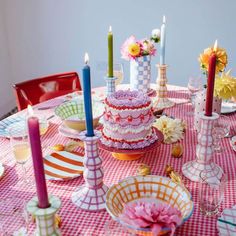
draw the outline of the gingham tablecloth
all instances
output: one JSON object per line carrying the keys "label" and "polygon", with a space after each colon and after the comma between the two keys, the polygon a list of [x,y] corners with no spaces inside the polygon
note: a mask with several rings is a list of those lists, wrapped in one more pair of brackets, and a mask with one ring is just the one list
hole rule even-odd
{"label": "gingham tablecloth", "polygon": [[[196,145],[197,139],[197,133],[191,129],[193,126],[193,117],[186,115],[191,109],[191,105],[185,102],[188,97],[187,89],[174,86],[169,86],[169,97],[173,98],[179,103],[172,108],[164,110],[169,115],[183,119],[187,122],[189,128],[187,130],[182,143],[184,147],[184,153],[182,158],[178,159],[171,157],[171,145],[162,144],[159,149],[146,154],[141,160],[127,162],[114,159],[109,152],[100,150],[100,154],[103,159],[103,166],[105,174],[104,181],[108,186],[118,182],[119,180],[136,174],[136,170],[139,163],[145,163],[150,166],[154,175],[165,175],[164,171],[166,164],[170,164],[175,170],[181,173],[181,168],[184,163],[195,158]],[[47,182],[49,194],[59,196],[62,202],[62,207],[60,210],[60,215],[62,219],[62,225],[61,229],[62,235],[83,235],[81,236],[90,235],[94,236],[101,235],[105,235],[105,231],[104,226],[112,220],[106,210],[98,213],[91,213],[80,210],[76,206],[72,204],[71,197],[72,193],[76,188],[84,183],[83,177],[79,177],[73,180],[61,182]],[[37,194],[34,188],[28,188],[20,182],[17,176],[17,168],[15,164],[14,158],[10,150],[9,140],[0,138],[1,161],[7,169],[5,175],[0,181],[0,199],[11,197],[19,197],[27,201]],[[216,226],[217,217],[213,217],[209,218],[202,215],[199,210],[198,193],[199,189],[198,183],[194,183],[183,177],[184,183],[191,193],[195,205],[193,214],[190,219],[177,229],[176,235],[187,236],[212,236],[219,235]],[[222,209],[231,207],[236,204],[236,183],[235,179],[236,173],[236,155],[230,145],[229,138],[225,138],[222,142],[225,151],[222,154],[214,156],[214,161],[222,167],[224,171],[228,174],[229,178],[223,204],[221,206]],[[62,136],[57,131],[61,121],[55,117],[50,120],[50,127],[48,131],[42,138],[42,144],[44,148],[44,154],[50,153],[50,146],[60,143],[64,144],[69,142],[70,139]],[[236,130],[236,113],[227,115],[231,121],[231,126]],[[39,111],[44,113],[48,116],[53,115],[53,109]],[[33,180],[33,172],[29,161],[29,174]],[[96,89],[97,94],[102,96],[104,89]],[[35,226],[30,226],[30,234],[31,236]]]}

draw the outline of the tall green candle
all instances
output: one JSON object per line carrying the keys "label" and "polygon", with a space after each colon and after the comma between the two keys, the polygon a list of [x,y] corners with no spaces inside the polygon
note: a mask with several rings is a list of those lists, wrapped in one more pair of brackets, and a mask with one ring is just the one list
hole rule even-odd
{"label": "tall green candle", "polygon": [[113,40],[112,27],[110,26],[108,34],[108,77],[113,77]]}

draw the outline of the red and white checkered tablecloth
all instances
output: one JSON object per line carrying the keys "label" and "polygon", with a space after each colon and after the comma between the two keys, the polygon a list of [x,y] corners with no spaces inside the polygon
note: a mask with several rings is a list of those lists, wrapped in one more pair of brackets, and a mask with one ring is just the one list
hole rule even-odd
{"label": "red and white checkered tablecloth", "polygon": [[[182,158],[178,159],[171,157],[171,145],[163,144],[159,149],[146,154],[141,160],[127,162],[114,159],[109,152],[104,151],[100,151],[100,154],[103,159],[103,166],[105,174],[104,181],[108,186],[118,182],[119,180],[136,174],[136,170],[139,163],[145,163],[150,166],[154,175],[165,175],[164,171],[166,164],[170,164],[175,170],[181,173],[181,168],[184,163],[195,158],[196,145],[197,139],[197,133],[191,129],[193,126],[193,117],[187,115],[187,112],[191,110],[191,105],[188,103],[181,103],[181,101],[185,101],[188,97],[187,89],[174,86],[169,86],[169,97],[177,99],[175,100],[181,104],[176,105],[172,108],[164,110],[166,114],[185,120],[189,126],[182,142],[184,149],[184,153]],[[92,236],[105,235],[105,231],[104,227],[111,219],[108,213],[104,211],[97,213],[91,213],[82,211],[72,204],[71,197],[72,193],[76,188],[84,183],[83,177],[79,177],[73,180],[61,182],[47,182],[48,186],[48,192],[59,197],[62,201],[62,207],[59,214],[62,218],[62,225],[61,229],[62,235],[70,236],[81,235],[90,235]],[[7,169],[5,175],[0,181],[0,199],[11,197],[19,197],[27,201],[37,194],[34,188],[27,188],[20,184],[17,174],[14,158],[10,151],[9,140],[0,138],[1,161]],[[191,193],[194,201],[195,207],[193,214],[190,219],[177,229],[176,235],[187,236],[212,236],[219,235],[216,226],[217,217],[213,217],[209,218],[202,215],[199,210],[198,191],[198,183],[194,183],[183,177],[184,183]],[[224,171],[228,174],[229,180],[223,203],[221,208],[229,208],[236,204],[236,182],[235,178],[236,174],[236,154],[232,149],[228,138],[224,138],[222,142],[225,151],[222,154],[214,156],[214,161],[222,167]],[[51,152],[47,146],[52,146],[59,143],[68,143],[69,139],[60,135],[57,130],[61,121],[54,117],[50,122],[50,129],[42,138],[42,143],[45,154]],[[230,119],[232,128],[236,131],[236,113],[227,115]],[[54,111],[50,110],[41,111],[50,116]],[[102,94],[103,90],[97,89],[98,94]],[[31,236],[34,228],[33,225],[30,229]],[[33,170],[29,170],[30,175]]]}

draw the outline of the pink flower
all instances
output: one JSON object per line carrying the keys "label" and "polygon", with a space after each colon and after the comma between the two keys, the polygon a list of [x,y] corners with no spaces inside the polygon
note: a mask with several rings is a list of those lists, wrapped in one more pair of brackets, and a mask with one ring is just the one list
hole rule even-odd
{"label": "pink flower", "polygon": [[127,39],[126,40],[121,47],[121,50],[122,58],[128,60],[132,59],[132,58],[129,53],[129,50],[128,49],[130,44],[136,43],[136,40],[134,36],[133,35],[131,36]]}
{"label": "pink flower", "polygon": [[169,205],[162,203],[163,204],[158,204],[146,202],[137,202],[127,205],[125,205],[123,212],[120,217],[122,221],[130,225],[140,228],[151,228],[153,235],[156,236],[161,232],[162,227],[167,227],[171,229],[171,235],[173,235],[175,230],[176,226],[181,224],[182,220],[181,216],[181,212],[175,208],[174,208]]}

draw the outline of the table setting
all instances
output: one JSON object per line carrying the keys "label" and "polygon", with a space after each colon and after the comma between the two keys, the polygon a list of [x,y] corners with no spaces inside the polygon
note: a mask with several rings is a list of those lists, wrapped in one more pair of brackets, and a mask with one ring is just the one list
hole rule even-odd
{"label": "table setting", "polygon": [[[236,80],[231,70],[226,71],[228,56],[226,50],[220,47],[217,41],[202,52],[198,58],[202,74],[201,78],[191,77],[185,87],[168,84],[168,67],[165,56],[167,20],[163,15],[161,27],[152,31],[150,36],[140,40],[132,35],[121,44],[121,58],[128,61],[130,66],[129,84],[121,84],[122,80],[116,77],[113,59],[113,33],[110,25],[107,36],[107,62],[102,87],[94,88],[88,52],[84,56],[84,66],[81,71],[83,83],[83,90],[52,99],[32,106],[0,121],[0,236],[11,235],[33,235],[42,236],[71,235],[91,236],[108,235],[135,235],[139,236],[178,235],[188,236],[209,235],[231,236],[236,235],[236,182],[235,178],[236,154]],[[156,75],[151,75],[151,67],[156,56],[158,43],[160,43],[160,60],[155,65],[157,69]],[[151,82],[155,76],[156,82]]]}

